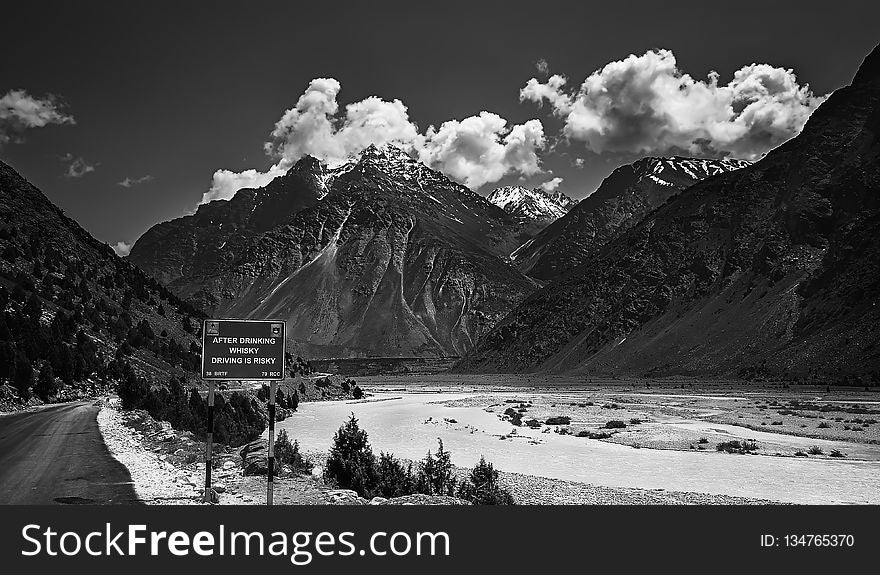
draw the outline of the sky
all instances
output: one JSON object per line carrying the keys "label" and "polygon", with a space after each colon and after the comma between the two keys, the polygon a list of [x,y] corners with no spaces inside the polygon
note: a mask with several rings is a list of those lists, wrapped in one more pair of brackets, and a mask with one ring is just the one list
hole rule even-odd
{"label": "sky", "polygon": [[230,197],[239,186],[264,184],[307,153],[334,163],[372,143],[395,143],[433,167],[485,195],[499,185],[544,186],[580,199],[590,194],[615,167],[647,155],[731,156],[754,159],[796,134],[828,93],[848,84],[863,58],[880,40],[876,25],[880,11],[874,2],[829,2],[556,2],[525,3],[451,0],[440,2],[149,2],[48,2],[37,10],[21,3],[4,7],[4,54],[0,62],[0,159],[10,164],[91,233],[122,252],[153,224],[192,212],[203,201]]}

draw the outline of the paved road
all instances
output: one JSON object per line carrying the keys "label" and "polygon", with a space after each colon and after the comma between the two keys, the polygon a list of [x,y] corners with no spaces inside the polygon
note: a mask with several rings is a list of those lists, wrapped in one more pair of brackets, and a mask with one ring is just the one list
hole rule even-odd
{"label": "paved road", "polygon": [[102,438],[96,419],[99,408],[87,401],[49,406],[35,411],[0,416],[0,504],[112,503],[117,504],[135,503],[137,499],[128,470],[111,456]]}

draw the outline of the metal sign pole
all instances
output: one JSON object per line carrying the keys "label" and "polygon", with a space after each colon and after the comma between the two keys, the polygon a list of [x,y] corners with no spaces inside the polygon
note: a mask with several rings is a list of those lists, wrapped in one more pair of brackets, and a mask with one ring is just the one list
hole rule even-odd
{"label": "metal sign pole", "polygon": [[215,382],[211,381],[209,385],[207,413],[207,424],[205,466],[205,481],[204,502],[211,503],[211,473],[212,451],[213,417],[213,413],[215,389]]}
{"label": "metal sign pole", "polygon": [[267,506],[273,505],[274,456],[275,424],[275,401],[277,386],[277,381],[270,381],[270,390],[268,402],[269,432],[268,455]]}

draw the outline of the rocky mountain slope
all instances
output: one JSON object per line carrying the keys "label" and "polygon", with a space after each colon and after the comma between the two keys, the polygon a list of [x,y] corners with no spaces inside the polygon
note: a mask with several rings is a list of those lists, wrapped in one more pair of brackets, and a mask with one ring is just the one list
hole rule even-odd
{"label": "rocky mountain slope", "polygon": [[0,339],[0,382],[9,382],[24,400],[35,394],[44,400],[68,398],[100,392],[114,386],[126,373],[126,365],[149,382],[165,382],[172,375],[184,378],[195,378],[200,358],[196,334],[198,321],[203,314],[114,253],[111,248],[92,237],[7,164],[0,162]]}
{"label": "rocky mountain slope", "polygon": [[339,166],[329,167],[308,156],[300,160],[288,172],[260,190],[242,189],[230,200],[202,205],[194,215],[155,225],[134,244],[129,259],[164,282],[178,295],[199,301],[216,316],[286,319],[295,350],[309,357],[459,355],[535,288],[533,283],[502,259],[519,243],[519,224],[513,217],[475,193],[423,165],[393,146],[372,147]]}
{"label": "rocky mountain slope", "polygon": [[562,270],[572,269],[592,256],[607,243],[642,220],[646,215],[695,182],[747,166],[750,162],[733,159],[718,160],[675,157],[648,157],[615,169],[603,182],[598,189],[517,249],[511,257],[518,269],[535,278],[546,281],[559,276]]}
{"label": "rocky mountain slope", "polygon": [[832,382],[876,383],[880,377],[880,196],[880,46],[867,57],[850,86],[836,91],[812,116],[800,134],[753,165],[700,182],[688,188],[577,268],[526,300],[478,343],[457,369],[485,371],[553,371],[652,374],[740,375],[746,377],[803,377]]}

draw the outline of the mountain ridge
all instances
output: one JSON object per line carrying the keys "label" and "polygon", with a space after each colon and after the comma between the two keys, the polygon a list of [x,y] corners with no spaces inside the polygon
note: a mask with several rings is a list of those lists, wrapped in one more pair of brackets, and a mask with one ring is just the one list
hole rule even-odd
{"label": "mountain ridge", "polygon": [[808,380],[860,383],[880,381],[880,307],[880,193],[880,46],[866,58],[850,86],[837,90],[815,111],[800,134],[775,149],[753,165],[694,184],[608,244],[586,262],[532,295],[494,327],[455,368],[460,371],[546,372],[798,378]]}
{"label": "mountain ridge", "polygon": [[[461,355],[483,331],[536,286],[502,259],[517,244],[518,224],[511,216],[476,193],[424,165],[394,146],[370,146],[355,158],[331,167],[309,157],[301,158],[288,172],[260,190],[240,190],[232,199],[201,206],[194,215],[158,224],[137,240],[130,253],[132,261],[162,280],[181,297],[191,297],[216,314],[252,318],[268,316],[285,318],[298,351],[317,357],[431,355],[435,356]],[[261,208],[274,195],[293,196],[297,201],[275,200],[282,208]],[[251,220],[261,209],[272,217]]]}

